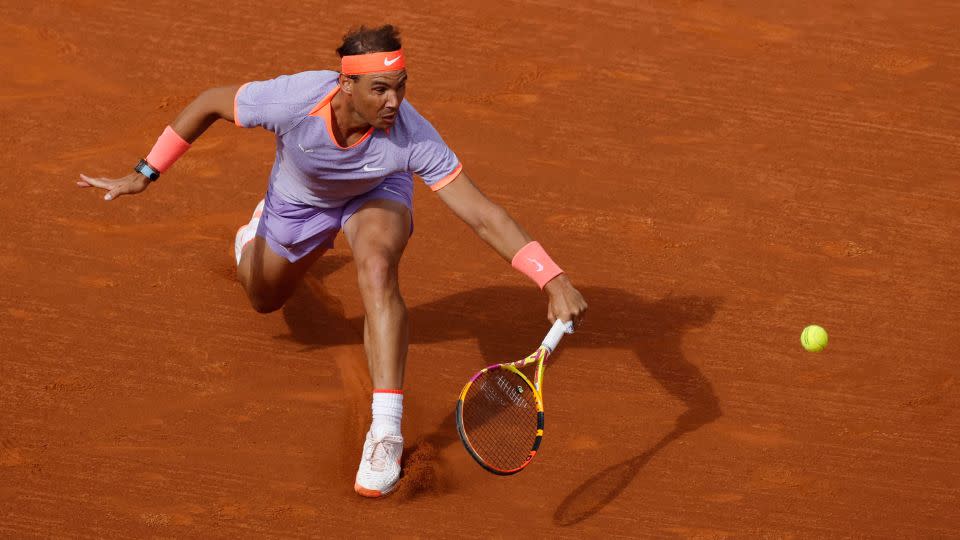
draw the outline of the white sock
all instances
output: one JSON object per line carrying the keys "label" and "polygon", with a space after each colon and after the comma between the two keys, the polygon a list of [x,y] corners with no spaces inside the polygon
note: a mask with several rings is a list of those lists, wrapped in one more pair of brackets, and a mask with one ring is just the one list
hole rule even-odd
{"label": "white sock", "polygon": [[403,393],[398,390],[374,390],[372,404],[372,416],[371,433],[374,438],[381,438],[387,435],[401,435],[401,421],[403,409]]}

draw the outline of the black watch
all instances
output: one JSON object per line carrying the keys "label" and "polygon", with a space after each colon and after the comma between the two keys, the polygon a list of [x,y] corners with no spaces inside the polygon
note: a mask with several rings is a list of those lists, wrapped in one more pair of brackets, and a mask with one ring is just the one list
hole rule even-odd
{"label": "black watch", "polygon": [[151,166],[145,159],[141,159],[138,164],[134,167],[134,171],[139,173],[146,177],[151,181],[156,181],[160,177],[160,173]]}

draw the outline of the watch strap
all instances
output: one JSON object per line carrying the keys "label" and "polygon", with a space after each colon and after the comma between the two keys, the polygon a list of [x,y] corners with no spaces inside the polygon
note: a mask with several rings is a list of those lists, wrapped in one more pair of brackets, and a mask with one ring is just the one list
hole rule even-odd
{"label": "watch strap", "polygon": [[134,167],[134,171],[139,173],[146,177],[151,181],[156,181],[160,177],[160,173],[149,164],[145,159],[141,159],[138,164]]}

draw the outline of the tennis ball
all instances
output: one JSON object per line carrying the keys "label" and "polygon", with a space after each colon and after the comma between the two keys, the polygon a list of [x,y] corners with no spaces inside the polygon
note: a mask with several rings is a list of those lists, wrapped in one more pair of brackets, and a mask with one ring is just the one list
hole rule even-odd
{"label": "tennis ball", "polygon": [[825,329],[817,325],[810,325],[803,329],[801,336],[801,343],[805,350],[812,352],[820,352],[828,345],[828,335]]}

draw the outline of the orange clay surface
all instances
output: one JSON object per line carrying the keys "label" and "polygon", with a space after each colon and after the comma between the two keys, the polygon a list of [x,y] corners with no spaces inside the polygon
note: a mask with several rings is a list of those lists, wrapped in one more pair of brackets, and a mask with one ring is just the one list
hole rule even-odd
{"label": "orange clay surface", "polygon": [[[696,2],[472,2],[301,2],[57,1],[0,3],[0,537],[58,536],[87,537],[441,536],[950,537],[960,536],[960,277],[960,107],[960,10],[954,2]],[[391,21],[403,30],[410,74],[408,97],[437,127],[479,185],[548,248],[590,302],[587,324],[563,343],[545,377],[546,435],[536,462],[516,477],[492,477],[473,462],[457,440],[452,413],[461,384],[479,367],[530,353],[548,328],[545,297],[479,240],[423,184],[416,187],[416,231],[400,268],[412,329],[405,402],[405,474],[396,493],[383,500],[364,500],[353,493],[353,477],[368,420],[370,387],[362,344],[362,311],[349,249],[340,238],[284,309],[268,316],[254,313],[234,277],[232,237],[264,192],[273,154],[273,136],[218,123],[145,194],[104,203],[101,192],[76,188],[77,174],[123,176],[185,105],[207,88],[337,65],[333,51],[348,26]],[[800,331],[813,322],[830,331],[830,346],[818,355],[800,348]]]}

